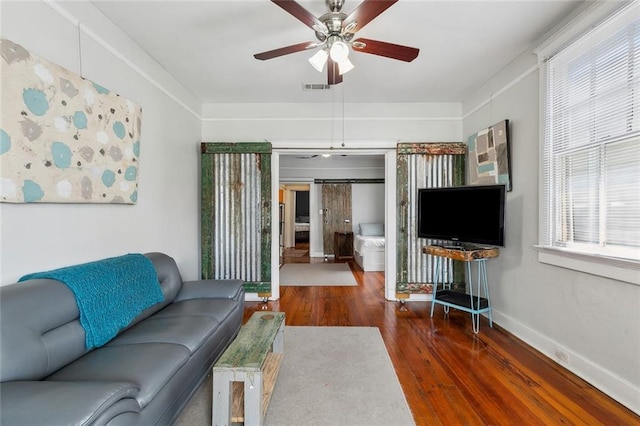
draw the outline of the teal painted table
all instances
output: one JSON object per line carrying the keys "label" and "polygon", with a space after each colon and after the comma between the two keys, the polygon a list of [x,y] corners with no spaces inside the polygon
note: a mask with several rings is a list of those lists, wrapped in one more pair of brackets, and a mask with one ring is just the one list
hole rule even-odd
{"label": "teal painted table", "polygon": [[285,313],[262,311],[255,312],[243,327],[236,338],[213,367],[213,393],[212,422],[214,426],[228,425],[242,422],[246,425],[262,425],[283,357]]}

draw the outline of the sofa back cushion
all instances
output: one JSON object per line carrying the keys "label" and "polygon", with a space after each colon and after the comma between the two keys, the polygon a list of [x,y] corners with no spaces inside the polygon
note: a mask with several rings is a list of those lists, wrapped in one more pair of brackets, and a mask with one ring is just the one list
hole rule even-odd
{"label": "sofa back cushion", "polygon": [[176,296],[182,287],[182,279],[175,260],[171,257],[162,253],[155,252],[151,253],[145,253],[145,256],[151,260],[157,273],[161,289],[164,296],[164,301],[156,304],[143,311],[129,324],[128,328],[134,325],[173,302]]}
{"label": "sofa back cushion", "polygon": [[[0,381],[27,380],[40,380],[75,360],[88,352],[85,345],[85,332],[79,321],[79,313],[74,294],[66,285],[58,281],[49,279],[34,279],[18,283],[0,287]],[[182,280],[175,261],[170,257],[161,253],[147,253],[146,256],[151,260],[157,273],[164,300],[146,309],[133,319],[127,328],[141,321],[169,304],[174,300],[182,285]]]}
{"label": "sofa back cushion", "polygon": [[48,279],[35,279],[16,284],[0,287],[0,360],[0,381],[25,380],[38,380],[43,378],[86,353],[84,330],[79,321],[79,313],[73,293],[64,283]]}

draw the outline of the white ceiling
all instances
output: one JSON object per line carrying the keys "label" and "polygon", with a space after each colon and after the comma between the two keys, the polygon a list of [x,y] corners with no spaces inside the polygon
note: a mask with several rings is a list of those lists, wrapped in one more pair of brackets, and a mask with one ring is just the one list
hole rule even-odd
{"label": "white ceiling", "polygon": [[[301,90],[303,83],[326,83],[326,73],[319,74],[306,60],[316,51],[301,52],[265,61],[254,60],[253,54],[306,41],[316,41],[314,32],[269,0],[131,1],[92,1],[99,9],[191,92],[204,103],[332,102],[326,93]],[[346,102],[459,102],[472,93],[583,2],[574,0],[511,0],[493,1],[471,0],[400,0],[358,32],[355,38],[364,37],[419,48],[419,57],[410,63],[362,53],[351,53],[350,57],[356,68],[344,76],[341,89]],[[317,17],[328,11],[324,0],[299,0],[301,5]],[[361,0],[346,0],[342,11],[348,14],[359,5]]]}

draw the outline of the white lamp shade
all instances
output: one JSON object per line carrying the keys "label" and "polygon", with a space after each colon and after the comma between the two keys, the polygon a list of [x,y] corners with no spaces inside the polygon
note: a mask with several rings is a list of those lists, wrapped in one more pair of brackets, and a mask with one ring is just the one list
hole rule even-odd
{"label": "white lamp shade", "polygon": [[339,70],[339,74],[342,75],[346,73],[355,68],[355,67],[348,58],[345,58],[344,60],[338,63]]}
{"label": "white lamp shade", "polygon": [[341,41],[337,41],[332,44],[330,51],[330,56],[333,61],[339,63],[347,59],[349,53],[349,49],[346,43]]}
{"label": "white lamp shade", "polygon": [[325,64],[326,64],[328,57],[328,56],[327,52],[323,49],[321,49],[309,59],[309,62],[317,71],[322,72]]}

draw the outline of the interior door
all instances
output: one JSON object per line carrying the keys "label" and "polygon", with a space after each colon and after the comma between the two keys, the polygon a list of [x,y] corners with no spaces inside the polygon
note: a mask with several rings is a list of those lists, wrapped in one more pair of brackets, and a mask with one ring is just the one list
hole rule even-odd
{"label": "interior door", "polygon": [[202,279],[239,279],[244,281],[246,292],[256,292],[262,297],[271,296],[271,143],[201,143],[201,231]]}
{"label": "interior door", "polygon": [[325,255],[334,254],[334,232],[352,232],[352,189],[351,184],[322,184],[322,191],[323,229],[323,250]]}

